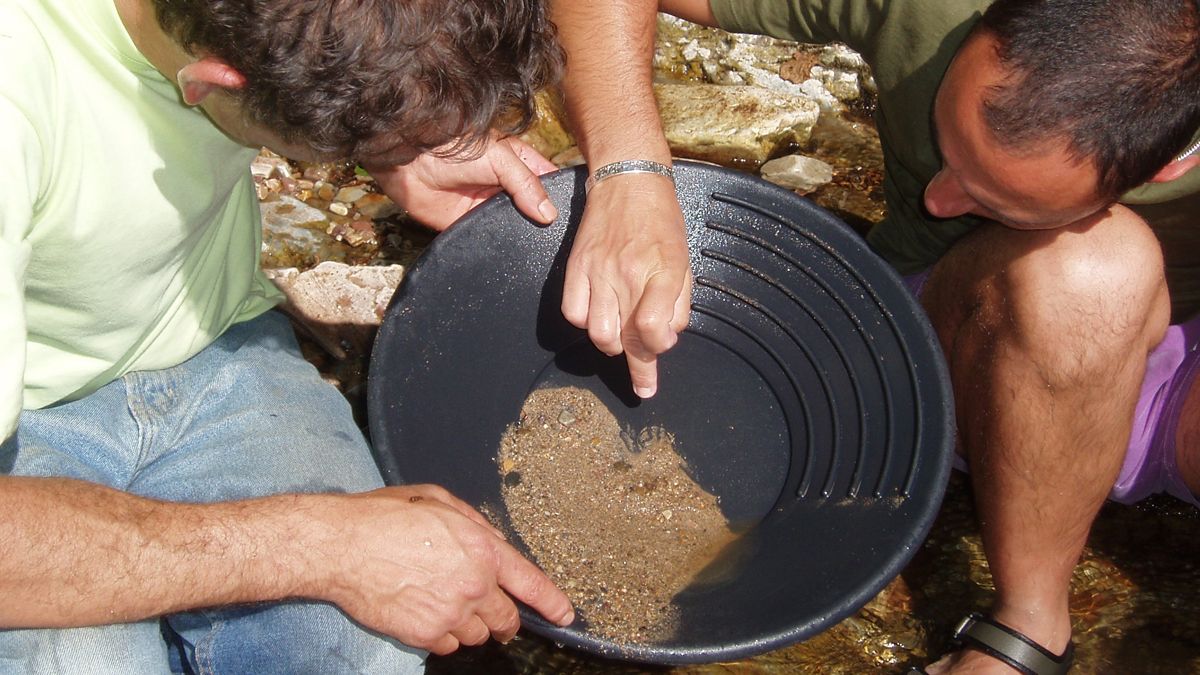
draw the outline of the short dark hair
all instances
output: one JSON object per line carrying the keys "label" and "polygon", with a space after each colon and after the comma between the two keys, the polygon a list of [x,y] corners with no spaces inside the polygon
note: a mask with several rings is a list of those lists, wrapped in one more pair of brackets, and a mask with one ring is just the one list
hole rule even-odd
{"label": "short dark hair", "polygon": [[192,54],[212,55],[230,64],[246,77],[246,84],[237,94],[248,115],[291,142],[301,141],[329,157],[356,158],[367,152],[402,146],[424,151],[451,143],[453,153],[478,148],[494,125],[515,133],[527,127],[534,115],[533,95],[537,90],[555,82],[561,73],[563,57],[544,0],[153,0],[160,26]]}
{"label": "short dark hair", "polygon": [[1149,179],[1183,150],[1200,126],[1200,10],[1196,0],[997,0],[985,13],[979,26],[997,38],[999,59],[1013,77],[985,96],[984,115],[995,136],[1010,148],[1029,148],[1032,142],[1065,137],[1077,159],[1093,161],[1099,173],[1099,195],[1112,200]]}

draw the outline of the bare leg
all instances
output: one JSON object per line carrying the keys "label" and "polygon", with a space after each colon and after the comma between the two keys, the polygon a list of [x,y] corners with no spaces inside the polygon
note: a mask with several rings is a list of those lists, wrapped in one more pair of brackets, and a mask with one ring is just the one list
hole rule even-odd
{"label": "bare leg", "polygon": [[[1093,521],[1118,475],[1132,425],[1132,415],[1144,372],[1147,354],[1163,337],[1170,316],[1159,245],[1143,221],[1126,209],[1119,207],[1095,221],[1053,231],[1018,231],[998,226],[988,226],[958,244],[934,271],[924,299],[950,364],[956,399],[960,443],[968,458],[985,549],[997,591],[992,615],[1057,654],[1065,648],[1071,635],[1068,601],[1069,582]],[[929,672],[1012,672],[1007,665],[970,649],[930,667]]]}
{"label": "bare leg", "polygon": [[1200,495],[1200,385],[1200,379],[1194,381],[1187,395],[1176,432],[1176,460],[1181,475],[1187,486],[1194,495]]}
{"label": "bare leg", "polygon": [[[1132,208],[1143,218],[1152,224],[1162,246],[1170,286],[1172,290],[1173,322],[1180,323],[1194,317],[1200,309],[1200,194],[1194,194],[1164,203],[1139,205]],[[1200,495],[1200,380],[1190,388],[1176,434],[1177,463],[1183,477],[1193,494]]]}

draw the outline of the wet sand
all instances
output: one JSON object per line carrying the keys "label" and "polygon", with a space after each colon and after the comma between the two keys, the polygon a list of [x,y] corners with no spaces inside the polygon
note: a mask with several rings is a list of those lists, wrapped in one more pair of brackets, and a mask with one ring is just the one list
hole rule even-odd
{"label": "wet sand", "polygon": [[636,431],[623,429],[609,410],[590,391],[574,388],[536,390],[526,401],[519,420],[504,434],[497,460],[503,479],[502,497],[513,528],[534,559],[569,596],[592,634],[623,644],[650,644],[672,637],[679,616],[671,601],[734,537],[719,508],[718,499],[691,480],[671,434],[657,427]]}

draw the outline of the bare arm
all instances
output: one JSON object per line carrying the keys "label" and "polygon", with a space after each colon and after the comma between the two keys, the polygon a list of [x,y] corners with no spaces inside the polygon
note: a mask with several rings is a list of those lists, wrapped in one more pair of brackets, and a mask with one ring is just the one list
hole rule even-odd
{"label": "bare arm", "polygon": [[711,9],[709,0],[660,0],[659,5],[660,10],[692,22],[713,27],[717,26],[716,18]]}
{"label": "bare arm", "polygon": [[[653,174],[624,174],[603,181],[593,188],[568,261],[562,311],[574,325],[587,329],[591,340],[606,354],[626,353],[634,391],[643,398],[653,395],[657,387],[657,355],[673,346],[688,320],[691,281],[683,218],[671,182]],[[671,159],[652,91],[652,63],[657,5],[653,0],[615,0],[611,2],[554,1],[554,16],[569,62],[564,87],[573,127],[591,171],[620,160],[643,159],[670,165]]]}
{"label": "bare arm", "polygon": [[284,545],[286,509],[262,501],[204,507],[151,501],[97,485],[68,479],[1,477],[0,486],[0,550],[0,597],[0,627],[61,627],[129,621],[192,607],[286,597],[296,590],[294,575],[273,570],[271,550]]}
{"label": "bare arm", "polygon": [[66,479],[0,477],[0,598],[0,627],[60,627],[125,622],[191,608],[299,597],[335,602],[361,623],[414,646],[442,653],[489,638],[510,639],[520,625],[512,594],[559,624],[573,619],[568,599],[535,567],[504,542],[479,514],[438,487],[420,486],[384,489],[357,495],[285,495],[245,501],[198,505],[154,501],[84,482]]}

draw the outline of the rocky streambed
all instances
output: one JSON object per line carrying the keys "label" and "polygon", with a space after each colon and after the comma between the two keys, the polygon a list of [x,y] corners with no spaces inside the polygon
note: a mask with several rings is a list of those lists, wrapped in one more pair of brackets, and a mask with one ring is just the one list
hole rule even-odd
{"label": "rocky streambed", "polygon": [[[809,197],[862,231],[883,217],[882,155],[870,120],[872,89],[869,71],[857,55],[842,47],[815,47],[758,37],[736,36],[667,19],[661,21],[656,67],[660,80],[656,93],[675,155],[719,163],[760,175]],[[264,212],[264,265],[288,294],[309,357],[361,412],[370,339],[397,281],[433,237],[378,193],[368,177],[347,165],[302,165],[264,152],[253,167]],[[805,643],[735,663],[673,668],[653,668],[607,661],[571,652],[525,632],[509,645],[492,644],[429,660],[429,673],[503,675],[509,673],[898,673],[939,656],[955,622],[969,609],[986,609],[991,583],[974,518],[967,479],[955,475],[930,537],[904,572],[860,612]],[[1200,673],[1200,624],[1192,610],[1200,604],[1200,513],[1164,497],[1131,508],[1110,503],[1102,512],[1074,578],[1071,603],[1077,649],[1076,673]],[[581,161],[553,91],[539,98],[539,121],[525,138],[562,167]]]}

